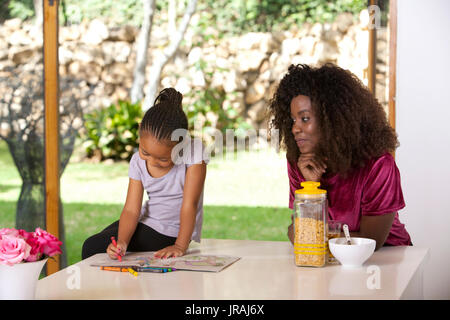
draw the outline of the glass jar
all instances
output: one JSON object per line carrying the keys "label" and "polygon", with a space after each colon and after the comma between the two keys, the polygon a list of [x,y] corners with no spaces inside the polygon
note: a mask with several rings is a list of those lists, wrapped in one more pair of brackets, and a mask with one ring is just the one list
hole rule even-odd
{"label": "glass jar", "polygon": [[307,266],[322,267],[326,264],[327,258],[327,249],[328,245],[327,238],[327,211],[326,190],[319,189],[320,182],[307,181],[301,183],[302,188],[295,191],[294,212],[294,244],[295,264],[298,266]]}

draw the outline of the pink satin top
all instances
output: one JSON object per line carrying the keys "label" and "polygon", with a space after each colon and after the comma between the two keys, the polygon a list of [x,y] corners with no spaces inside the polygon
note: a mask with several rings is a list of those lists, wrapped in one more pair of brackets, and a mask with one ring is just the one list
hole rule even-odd
{"label": "pink satin top", "polygon": [[[400,174],[393,157],[387,153],[378,158],[370,160],[365,167],[354,170],[345,178],[338,174],[332,176],[327,178],[322,178],[320,188],[327,190],[328,208],[328,219],[340,221],[348,225],[350,231],[359,231],[361,216],[375,216],[395,212],[395,217],[388,236],[385,245],[412,245],[410,236],[406,230],[404,225],[399,221],[398,211],[405,207],[402,191],[401,184]],[[289,207],[292,209],[296,190],[301,188],[300,182],[305,181],[296,163],[290,163],[289,160],[287,164],[290,187]]]}

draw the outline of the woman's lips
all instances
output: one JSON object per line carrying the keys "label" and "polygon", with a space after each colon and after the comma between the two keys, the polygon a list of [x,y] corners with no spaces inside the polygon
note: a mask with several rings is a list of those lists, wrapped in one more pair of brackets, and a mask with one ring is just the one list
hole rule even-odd
{"label": "woman's lips", "polygon": [[303,146],[308,140],[306,139],[296,139],[296,142],[299,147]]}

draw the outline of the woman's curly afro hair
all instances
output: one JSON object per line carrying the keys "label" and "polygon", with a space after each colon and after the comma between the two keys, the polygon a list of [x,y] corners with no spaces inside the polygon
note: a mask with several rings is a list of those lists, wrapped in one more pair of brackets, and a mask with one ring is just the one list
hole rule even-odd
{"label": "woman's curly afro hair", "polygon": [[290,104],[292,99],[300,94],[310,97],[312,107],[319,124],[320,140],[314,152],[317,158],[324,160],[330,173],[338,173],[345,174],[351,169],[364,166],[367,161],[384,153],[394,151],[398,145],[396,133],[389,124],[385,113],[381,105],[363,83],[352,73],[333,64],[329,63],[317,68],[306,65],[291,65],[287,73],[282,79],[270,103],[269,110],[271,117],[270,128],[279,130],[279,144],[286,149],[288,162],[297,163],[300,153],[291,130],[293,123],[290,112]]}

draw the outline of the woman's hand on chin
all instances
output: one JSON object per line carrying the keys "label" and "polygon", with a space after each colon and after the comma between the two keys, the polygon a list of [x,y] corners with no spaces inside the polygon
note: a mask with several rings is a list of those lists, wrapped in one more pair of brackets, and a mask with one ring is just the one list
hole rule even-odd
{"label": "woman's hand on chin", "polygon": [[321,160],[317,159],[313,153],[305,153],[300,155],[297,163],[298,167],[306,181],[320,181],[321,177],[325,172],[327,167],[325,163]]}

